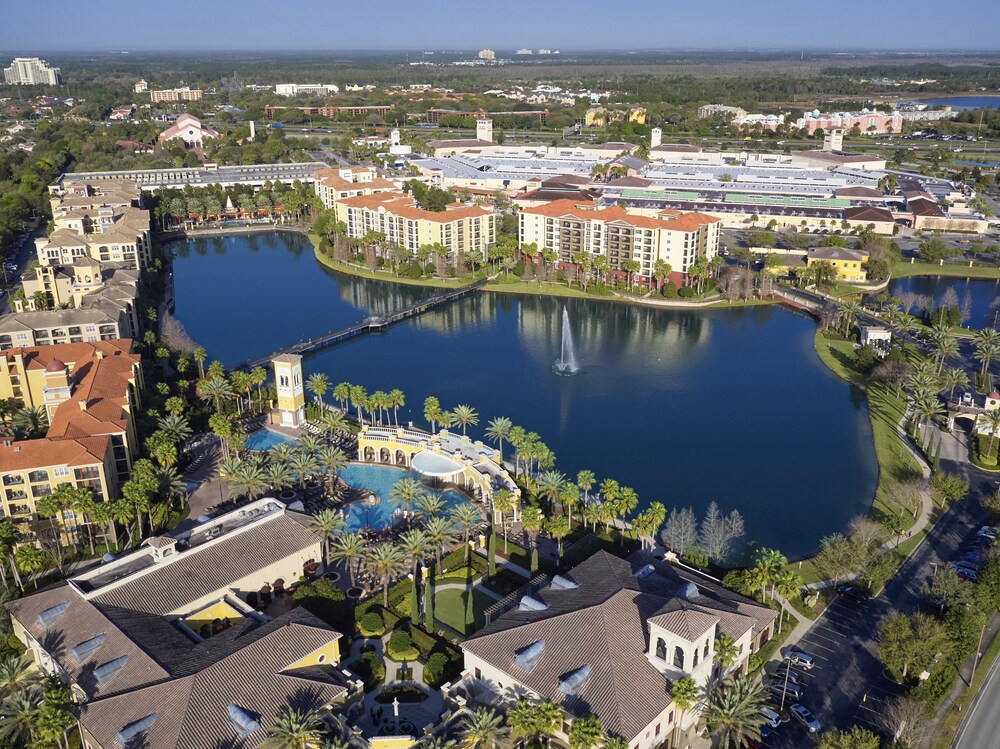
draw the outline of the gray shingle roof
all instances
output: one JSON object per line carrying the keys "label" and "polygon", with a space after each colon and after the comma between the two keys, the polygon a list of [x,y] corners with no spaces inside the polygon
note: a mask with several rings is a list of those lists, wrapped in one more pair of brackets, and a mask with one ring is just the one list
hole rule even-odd
{"label": "gray shingle roof", "polygon": [[[752,628],[759,633],[773,621],[776,613],[720,586],[711,579],[638,554],[629,562],[601,551],[572,570],[568,575],[580,585],[571,589],[545,588],[533,596],[548,606],[542,611],[511,610],[463,643],[463,650],[479,657],[547,699],[557,702],[573,715],[595,714],[607,731],[631,740],[671,704],[670,683],[647,659],[648,621],[671,612],[699,625],[720,622],[720,629],[736,637]],[[516,651],[543,639],[546,646],[529,673],[515,664]],[[576,695],[568,696],[559,690],[560,680],[585,665],[590,665],[589,677]],[[678,599],[678,591],[693,581],[699,594],[694,600]],[[632,571],[650,563],[655,573],[638,580]]]}

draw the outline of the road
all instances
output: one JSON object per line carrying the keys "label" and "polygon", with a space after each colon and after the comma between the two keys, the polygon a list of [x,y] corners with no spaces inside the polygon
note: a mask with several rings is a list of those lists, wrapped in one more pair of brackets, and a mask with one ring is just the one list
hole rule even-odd
{"label": "road", "polygon": [[1000,703],[1000,678],[996,678],[1000,670],[1000,658],[994,662],[957,735],[951,749],[990,749],[996,746],[1000,732],[1000,710],[995,709]]}
{"label": "road", "polygon": [[4,283],[9,285],[7,292],[0,296],[0,314],[5,314],[10,311],[9,296],[19,285],[23,273],[27,266],[35,256],[34,238],[42,234],[42,230],[34,230],[29,232],[19,240],[16,257],[17,271],[9,272],[0,269],[0,274],[4,279]]}
{"label": "road", "polygon": [[[962,450],[942,451],[942,470],[961,475],[970,482],[970,496],[953,504],[939,520],[924,541],[906,561],[877,598],[864,605],[839,599],[831,603],[800,643],[799,647],[816,658],[816,667],[803,678],[805,688],[802,703],[813,712],[824,728],[847,729],[856,724],[880,732],[879,717],[885,705],[902,690],[882,673],[875,645],[882,621],[893,611],[913,612],[921,605],[920,589],[930,580],[935,568],[955,558],[962,544],[974,536],[985,515],[978,501],[979,496],[997,491],[998,477],[972,469]],[[797,749],[803,745],[805,733],[797,724],[785,724],[763,743],[770,749]],[[977,736],[996,736],[1000,730],[1000,712],[982,710],[983,715],[970,730]],[[977,749],[996,746],[996,741],[984,744],[968,743],[962,749]],[[1000,701],[1000,687],[993,683],[993,698]],[[980,720],[994,728],[979,727]]]}

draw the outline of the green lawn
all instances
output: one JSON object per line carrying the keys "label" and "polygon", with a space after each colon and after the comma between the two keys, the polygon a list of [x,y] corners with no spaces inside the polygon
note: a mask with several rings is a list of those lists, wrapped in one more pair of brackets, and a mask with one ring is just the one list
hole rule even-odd
{"label": "green lawn", "polygon": [[469,611],[469,591],[451,589],[435,593],[435,619],[463,635],[469,635],[481,628],[485,625],[484,611],[496,601],[477,590],[471,590],[472,600],[472,612]]}
{"label": "green lawn", "polygon": [[[867,394],[876,454],[879,466],[879,481],[870,513],[876,521],[886,514],[898,515],[900,509],[888,498],[890,490],[898,483],[919,475],[919,467],[896,432],[896,425],[902,418],[905,408],[905,400],[892,391],[880,386],[869,387],[865,380],[852,366],[855,348],[852,341],[826,340],[817,329],[814,341],[816,350],[822,361],[840,377],[865,390]],[[904,523],[912,526],[913,518],[904,513]]]}
{"label": "green lawn", "polygon": [[963,278],[973,278],[1000,279],[1000,268],[995,267],[981,266],[968,267],[967,265],[940,265],[933,263],[917,263],[899,262],[894,265],[892,273],[893,278],[900,278],[917,275],[932,275]]}

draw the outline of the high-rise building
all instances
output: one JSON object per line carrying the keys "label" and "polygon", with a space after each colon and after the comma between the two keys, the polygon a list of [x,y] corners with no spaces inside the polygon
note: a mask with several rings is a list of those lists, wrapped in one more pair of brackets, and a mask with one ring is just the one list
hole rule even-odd
{"label": "high-rise building", "polygon": [[495,60],[495,52],[490,49],[483,49],[479,51],[478,56],[479,59],[488,60]]}
{"label": "high-rise building", "polygon": [[10,67],[4,69],[4,79],[7,84],[18,85],[60,85],[62,82],[59,68],[49,66],[45,61],[38,58],[15,58]]}

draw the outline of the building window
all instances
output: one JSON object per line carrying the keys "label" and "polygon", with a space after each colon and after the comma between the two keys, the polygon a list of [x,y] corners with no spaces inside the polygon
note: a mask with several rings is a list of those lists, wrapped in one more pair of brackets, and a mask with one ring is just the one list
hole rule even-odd
{"label": "building window", "polygon": [[708,658],[709,654],[709,640],[706,640],[704,646],[703,656],[704,658]]}
{"label": "building window", "polygon": [[666,660],[666,646],[665,642],[662,638],[658,638],[656,645],[655,652],[657,658],[661,660]]}
{"label": "building window", "polygon": [[673,665],[676,668],[683,670],[684,668],[684,652],[682,648],[677,645],[674,650]]}
{"label": "building window", "polygon": [[659,736],[661,731],[661,724],[657,724],[655,727],[654,734],[655,736]]}
{"label": "building window", "polygon": [[697,668],[699,661],[699,654],[697,650],[694,651],[693,662],[693,668]]}

